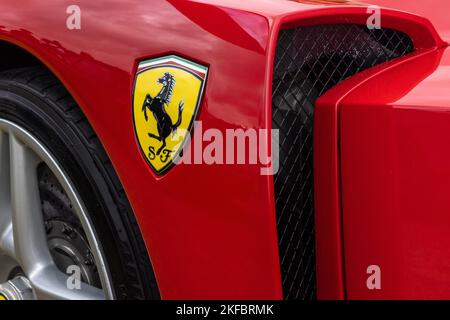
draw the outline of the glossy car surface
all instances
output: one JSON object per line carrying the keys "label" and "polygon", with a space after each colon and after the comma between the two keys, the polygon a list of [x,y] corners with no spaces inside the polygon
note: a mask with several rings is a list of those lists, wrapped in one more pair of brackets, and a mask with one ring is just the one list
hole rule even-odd
{"label": "glossy car surface", "polygon": [[[131,203],[149,252],[162,298],[250,299],[282,299],[281,281],[272,176],[260,176],[260,167],[255,165],[179,165],[162,177],[154,174],[139,151],[134,133],[132,113],[132,93],[138,61],[173,54],[210,67],[200,118],[205,129],[270,128],[272,69],[277,36],[280,29],[295,25],[329,23],[366,23],[366,7],[352,2],[263,0],[183,0],[77,1],[82,10],[82,30],[68,30],[65,26],[69,1],[30,1],[32,2],[3,1],[0,5],[0,40],[19,46],[36,57],[58,76],[78,103],[94,128],[113,163]],[[318,288],[319,298],[450,298],[450,236],[447,231],[449,204],[447,194],[450,179],[449,129],[450,86],[449,59],[446,41],[450,41],[450,25],[445,13],[450,7],[446,1],[375,1],[368,2],[385,6],[382,23],[405,32],[413,39],[417,50],[414,54],[364,72],[338,85],[319,100],[316,107],[315,168]],[[369,291],[365,286],[366,266],[375,263],[386,269],[383,278],[383,291]]]}

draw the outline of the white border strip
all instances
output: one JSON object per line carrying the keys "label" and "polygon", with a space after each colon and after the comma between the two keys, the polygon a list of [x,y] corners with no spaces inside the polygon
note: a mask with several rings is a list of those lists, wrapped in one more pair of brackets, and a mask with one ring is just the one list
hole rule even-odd
{"label": "white border strip", "polygon": [[204,74],[206,75],[207,73],[208,68],[206,67],[201,68],[195,64],[191,63],[184,59],[179,58],[175,56],[168,56],[161,58],[157,58],[153,60],[141,62],[139,65],[139,69],[145,68],[151,66],[163,63],[171,62],[175,62],[178,64]]}

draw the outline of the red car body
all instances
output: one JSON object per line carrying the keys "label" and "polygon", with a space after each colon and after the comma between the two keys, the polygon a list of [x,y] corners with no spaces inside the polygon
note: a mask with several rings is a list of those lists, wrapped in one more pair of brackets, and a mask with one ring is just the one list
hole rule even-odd
{"label": "red car body", "polygon": [[[113,163],[132,205],[150,256],[163,299],[283,299],[273,189],[273,177],[260,175],[260,167],[255,165],[180,165],[163,176],[154,175],[136,144],[131,107],[134,80],[138,62],[149,58],[175,54],[210,67],[200,118],[204,129],[271,128],[271,107],[273,60],[279,30],[290,26],[337,23],[366,23],[366,6],[349,1],[221,0],[180,0],[78,1],[83,17],[81,30],[66,30],[66,9],[72,1],[3,1],[0,5],[0,40],[21,47],[36,57],[58,76],[79,104],[95,130]],[[408,33],[417,49],[414,53],[365,71],[337,85],[318,100],[315,113],[315,199],[318,297],[324,299],[355,299],[450,298],[450,133],[450,52],[446,49],[450,36],[450,23],[446,15],[450,5],[444,0],[407,2],[374,0],[369,3],[383,6],[383,25]],[[368,290],[366,286],[366,267],[372,264],[378,264],[383,270],[383,290]]]}

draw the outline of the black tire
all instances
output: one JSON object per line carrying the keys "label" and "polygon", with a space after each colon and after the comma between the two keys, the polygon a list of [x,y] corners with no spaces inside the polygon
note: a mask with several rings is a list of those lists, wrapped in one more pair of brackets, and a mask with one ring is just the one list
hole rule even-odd
{"label": "black tire", "polygon": [[71,180],[86,206],[103,249],[111,276],[113,289],[117,299],[159,299],[159,293],[148,255],[137,223],[123,188],[108,157],[94,131],[74,100],[54,75],[43,67],[32,67],[5,71],[0,74],[0,117],[18,124],[27,130],[43,143],[57,160]]}

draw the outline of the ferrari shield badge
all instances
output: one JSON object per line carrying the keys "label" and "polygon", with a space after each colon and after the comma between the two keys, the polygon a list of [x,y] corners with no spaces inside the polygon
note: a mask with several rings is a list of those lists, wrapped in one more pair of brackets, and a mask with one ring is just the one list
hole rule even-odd
{"label": "ferrari shield badge", "polygon": [[139,64],[135,81],[133,100],[133,114],[135,131],[139,146],[151,168],[159,175],[166,173],[173,165],[175,158],[179,156],[187,140],[191,129],[199,111],[208,70],[208,68],[176,56],[168,56],[160,58],[144,61]]}

